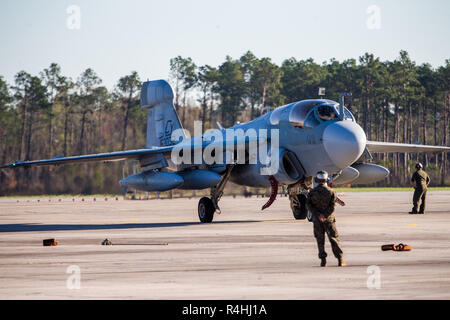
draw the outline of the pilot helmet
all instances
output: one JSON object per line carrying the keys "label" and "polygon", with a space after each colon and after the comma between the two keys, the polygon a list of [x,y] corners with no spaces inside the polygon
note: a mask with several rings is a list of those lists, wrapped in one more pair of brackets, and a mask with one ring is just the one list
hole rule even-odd
{"label": "pilot helmet", "polygon": [[417,163],[415,167],[417,169],[422,169],[423,167],[424,166],[420,163]]}
{"label": "pilot helmet", "polygon": [[328,178],[328,173],[326,171],[322,170],[318,172],[317,171],[316,177],[316,181],[319,182],[327,182]]}

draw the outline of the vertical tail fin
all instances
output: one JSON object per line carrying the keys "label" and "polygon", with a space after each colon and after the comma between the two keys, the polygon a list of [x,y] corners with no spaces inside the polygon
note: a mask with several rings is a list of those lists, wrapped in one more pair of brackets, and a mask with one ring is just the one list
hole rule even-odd
{"label": "vertical tail fin", "polygon": [[147,128],[146,147],[149,148],[154,147],[169,146],[175,143],[171,139],[172,131],[182,128],[180,121],[174,107],[173,102],[174,95],[170,84],[163,80],[146,81],[142,84],[140,103],[142,108],[148,108],[147,121]]}

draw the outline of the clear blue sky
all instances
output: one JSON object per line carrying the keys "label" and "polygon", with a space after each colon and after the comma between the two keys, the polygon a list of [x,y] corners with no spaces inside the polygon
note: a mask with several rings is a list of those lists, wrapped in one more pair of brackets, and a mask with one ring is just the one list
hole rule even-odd
{"label": "clear blue sky", "polygon": [[[16,73],[22,69],[35,75],[53,62],[60,64],[65,74],[75,79],[85,68],[92,67],[102,79],[108,88],[112,88],[119,78],[133,70],[138,71],[142,79],[168,78],[169,59],[178,55],[192,58],[198,65],[209,64],[217,67],[228,55],[237,58],[250,49],[257,57],[269,57],[278,64],[290,57],[301,59],[312,57],[317,63],[334,57],[340,61],[349,58],[356,58],[368,51],[385,60],[395,59],[401,49],[406,49],[417,63],[429,62],[435,67],[443,64],[450,56],[450,1],[446,0],[369,0],[272,1],[230,0],[225,1],[205,0],[176,1],[100,0],[0,0],[0,73],[11,85]],[[81,29],[71,31],[66,25],[69,15],[66,11],[70,5],[78,5],[81,11]],[[374,4],[380,9],[381,29],[369,29],[366,24],[369,17],[365,10]]]}

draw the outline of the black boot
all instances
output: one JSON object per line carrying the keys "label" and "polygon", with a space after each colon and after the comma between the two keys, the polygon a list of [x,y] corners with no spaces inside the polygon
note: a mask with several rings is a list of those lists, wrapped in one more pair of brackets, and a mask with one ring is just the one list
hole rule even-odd
{"label": "black boot", "polygon": [[326,267],[326,258],[321,258],[321,262],[320,266],[322,267]]}

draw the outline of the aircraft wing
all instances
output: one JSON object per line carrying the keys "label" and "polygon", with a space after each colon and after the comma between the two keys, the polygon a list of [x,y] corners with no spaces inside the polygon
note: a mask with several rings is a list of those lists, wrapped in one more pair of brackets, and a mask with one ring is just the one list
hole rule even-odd
{"label": "aircraft wing", "polygon": [[213,140],[212,142],[202,141],[201,137],[197,137],[196,139],[189,139],[183,142],[171,146],[132,150],[95,154],[66,157],[55,157],[50,159],[27,161],[17,161],[8,164],[0,165],[0,169],[5,168],[12,168],[38,166],[59,165],[75,163],[94,162],[106,162],[126,160],[140,160],[150,155],[169,153],[173,150],[180,150],[184,148],[191,148],[192,151],[197,148],[203,149],[207,146],[221,146],[224,152],[228,143],[232,143],[233,147],[236,148],[240,145],[245,145],[246,148],[249,142],[257,140],[257,137],[250,137],[246,136],[241,138],[233,137],[231,139],[223,139]]}
{"label": "aircraft wing", "polygon": [[137,160],[141,158],[152,154],[163,153],[171,151],[173,147],[171,146],[169,147],[164,147],[148,149],[141,149],[124,151],[105,153],[85,155],[66,157],[55,157],[50,159],[29,161],[18,161],[8,164],[0,165],[0,168],[9,168],[26,167],[35,166],[56,165],[74,163],[101,161],[109,162],[110,161],[130,160],[134,159]]}
{"label": "aircraft wing", "polygon": [[417,144],[392,143],[387,142],[367,141],[366,146],[370,153],[376,153],[415,153],[428,152],[432,153],[445,152],[450,152],[450,147],[442,146],[433,146]]}

